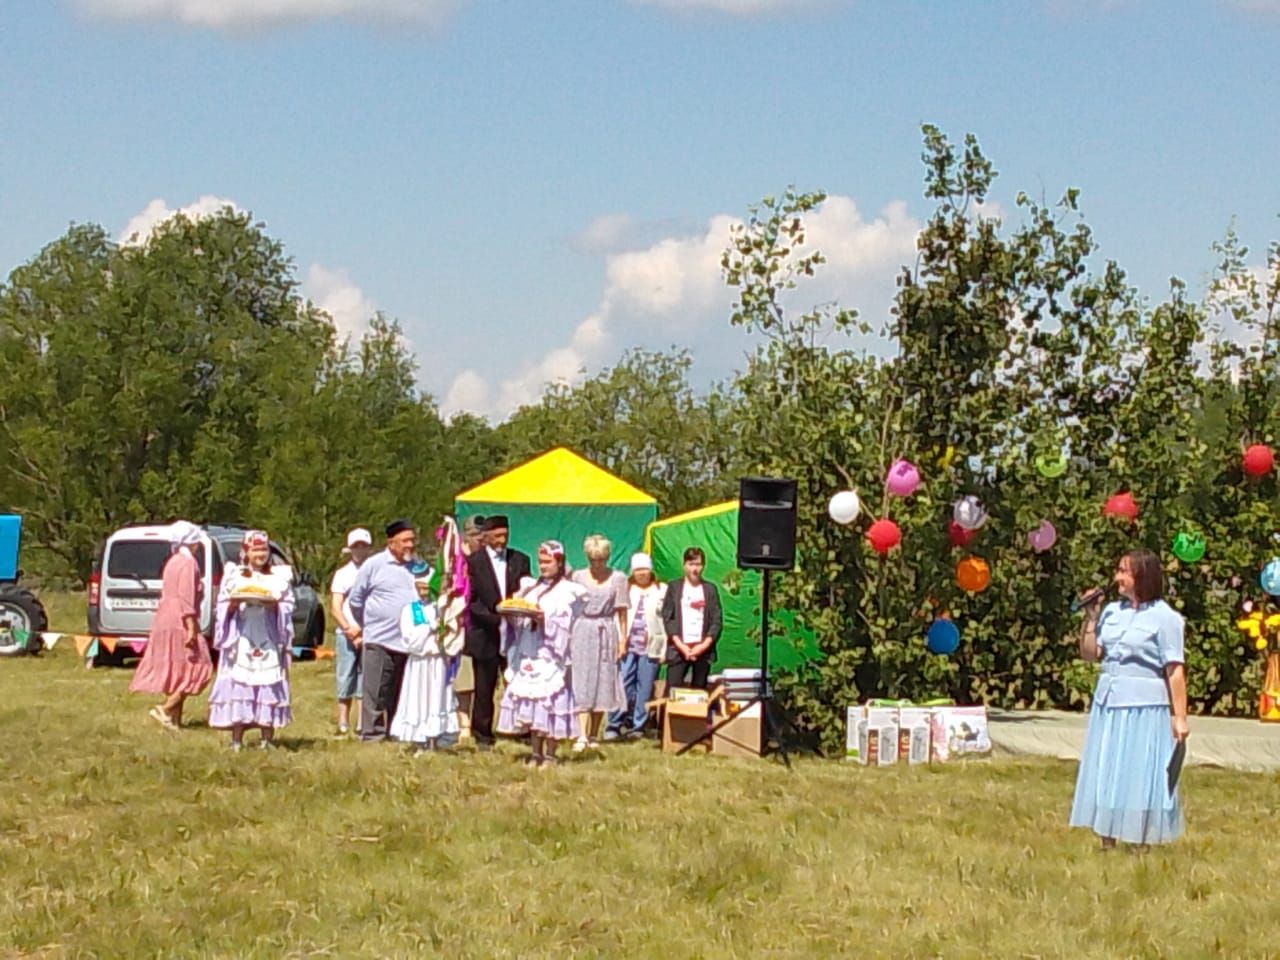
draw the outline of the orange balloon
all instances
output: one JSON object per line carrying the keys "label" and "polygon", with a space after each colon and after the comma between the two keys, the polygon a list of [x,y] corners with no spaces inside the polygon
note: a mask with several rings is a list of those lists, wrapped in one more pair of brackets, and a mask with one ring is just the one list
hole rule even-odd
{"label": "orange balloon", "polygon": [[976,556],[967,556],[958,563],[956,569],[956,582],[963,589],[970,592],[980,592],[986,589],[990,583],[990,570],[986,561]]}

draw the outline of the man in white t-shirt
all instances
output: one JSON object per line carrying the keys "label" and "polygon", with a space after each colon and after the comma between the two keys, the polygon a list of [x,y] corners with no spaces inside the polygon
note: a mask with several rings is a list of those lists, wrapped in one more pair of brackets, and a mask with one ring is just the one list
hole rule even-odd
{"label": "man in white t-shirt", "polygon": [[372,544],[371,535],[367,529],[355,528],[348,533],[343,553],[349,555],[350,560],[335,572],[330,586],[331,611],[335,624],[335,645],[336,687],[338,702],[337,729],[339,737],[348,735],[352,701],[360,697],[361,675],[361,659],[359,649],[362,631],[354,619],[346,598],[355,582],[359,568],[370,554]]}
{"label": "man in white t-shirt", "polygon": [[722,629],[722,610],[716,586],[702,579],[705,562],[705,553],[699,547],[690,547],[684,551],[684,577],[669,585],[662,607],[662,618],[668,638],[667,655],[667,689],[688,686],[705,689],[715,655],[715,646]]}

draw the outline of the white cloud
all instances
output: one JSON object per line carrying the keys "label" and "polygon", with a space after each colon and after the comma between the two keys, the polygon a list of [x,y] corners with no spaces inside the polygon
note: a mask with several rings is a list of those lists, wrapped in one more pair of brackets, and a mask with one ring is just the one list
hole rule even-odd
{"label": "white cloud", "polygon": [[187,26],[228,30],[262,28],[322,20],[341,19],[359,21],[437,25],[451,14],[462,0],[77,0],[81,9],[93,16],[122,20],[171,21]]}
{"label": "white cloud", "polygon": [[594,219],[573,239],[572,246],[586,253],[608,253],[613,252],[625,246],[632,230],[633,224],[631,217],[627,213],[605,214]]}
{"label": "white cloud", "polygon": [[[577,326],[568,344],[555,347],[510,378],[489,383],[472,369],[461,372],[446,393],[442,409],[447,415],[461,410],[501,418],[522,404],[536,402],[549,382],[576,383],[587,369],[614,358],[622,347],[635,346],[661,350],[674,341],[691,349],[700,361],[729,364],[737,353],[731,343],[742,344],[726,324],[734,294],[724,283],[720,262],[738,218],[723,214],[711,217],[698,232],[664,238],[643,249],[609,254],[606,259],[606,284],[599,307]],[[887,317],[898,269],[912,260],[921,223],[910,216],[905,203],[893,202],[868,221],[850,197],[832,196],[806,218],[808,249],[820,249],[829,261],[795,293],[801,306],[830,301],[861,309],[871,318]],[[611,225],[630,226],[630,219],[607,218]],[[612,235],[596,221],[598,235]]]}
{"label": "white cloud", "polygon": [[488,383],[475,371],[468,369],[457,376],[450,386],[441,404],[441,409],[448,415],[463,412],[483,414],[488,412],[490,405],[490,392]]}
{"label": "white cloud", "polygon": [[145,243],[157,226],[179,213],[183,214],[191,219],[212,216],[228,207],[238,211],[242,208],[232,200],[211,195],[203,195],[192,203],[174,210],[168,207],[164,199],[158,198],[151,200],[144,209],[130,219],[117,238],[122,245],[139,245]]}
{"label": "white cloud", "polygon": [[301,292],[318,307],[330,315],[340,336],[351,336],[358,339],[366,330],[370,319],[377,310],[376,304],[360,287],[353,283],[345,269],[330,270],[317,263],[312,263],[301,285]]}
{"label": "white cloud", "polygon": [[539,360],[524,367],[514,376],[490,382],[473,369],[466,369],[456,376],[445,394],[440,410],[447,417],[464,412],[493,417],[504,417],[523,404],[537,401],[549,384],[570,384],[580,380],[586,369],[607,359],[608,340],[603,319],[594,313],[579,323],[568,345],[553,348]]}

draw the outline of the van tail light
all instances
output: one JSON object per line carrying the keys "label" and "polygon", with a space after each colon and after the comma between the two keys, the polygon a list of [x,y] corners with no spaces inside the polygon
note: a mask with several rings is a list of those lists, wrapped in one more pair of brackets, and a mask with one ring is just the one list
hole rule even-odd
{"label": "van tail light", "polygon": [[100,602],[100,571],[94,570],[88,582],[88,604],[92,606],[97,606]]}

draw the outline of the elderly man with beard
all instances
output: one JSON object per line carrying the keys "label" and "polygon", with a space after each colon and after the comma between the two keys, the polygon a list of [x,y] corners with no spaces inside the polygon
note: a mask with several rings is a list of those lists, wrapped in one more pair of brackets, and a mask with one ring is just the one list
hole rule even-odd
{"label": "elderly man with beard", "polygon": [[474,697],[472,706],[471,731],[478,748],[487,749],[495,743],[493,725],[497,682],[506,652],[503,633],[510,629],[497,611],[498,604],[513,595],[523,579],[530,576],[531,567],[528,555],[508,547],[509,525],[507,516],[495,515],[486,518],[480,525],[484,535],[484,547],[467,556],[468,575],[471,586],[470,619],[465,638],[465,652],[472,658],[474,673]]}
{"label": "elderly man with beard", "polygon": [[400,617],[406,606],[419,599],[410,568],[416,546],[416,532],[410,521],[401,519],[386,525],[386,548],[367,559],[361,567],[347,598],[353,621],[360,627],[363,680],[361,703],[361,741],[380,741],[388,738],[391,722],[396,710],[407,654],[400,627]]}

